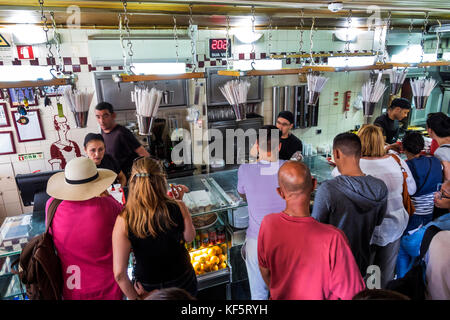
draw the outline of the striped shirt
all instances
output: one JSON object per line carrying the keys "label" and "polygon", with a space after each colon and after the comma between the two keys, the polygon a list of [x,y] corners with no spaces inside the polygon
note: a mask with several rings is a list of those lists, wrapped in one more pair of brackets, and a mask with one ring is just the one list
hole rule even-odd
{"label": "striped shirt", "polygon": [[426,215],[431,214],[433,213],[434,203],[434,193],[430,193],[428,194],[420,196],[412,197],[411,198],[415,208],[415,213],[413,214],[420,215]]}

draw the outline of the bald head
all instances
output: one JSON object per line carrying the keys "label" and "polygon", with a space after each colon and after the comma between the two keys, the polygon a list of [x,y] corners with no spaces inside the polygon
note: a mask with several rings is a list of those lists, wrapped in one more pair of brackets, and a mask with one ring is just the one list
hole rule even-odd
{"label": "bald head", "polygon": [[304,164],[300,162],[296,161],[288,161],[280,167],[278,174],[278,179],[279,185],[283,192],[288,193],[308,193],[312,191],[313,185],[311,176],[309,168]]}

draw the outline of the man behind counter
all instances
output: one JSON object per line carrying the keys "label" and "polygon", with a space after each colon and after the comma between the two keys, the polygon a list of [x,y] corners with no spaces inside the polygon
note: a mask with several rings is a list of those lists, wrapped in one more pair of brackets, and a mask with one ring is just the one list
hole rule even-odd
{"label": "man behind counter", "polygon": [[129,130],[115,122],[116,114],[113,110],[113,106],[107,102],[100,102],[95,108],[95,113],[97,121],[100,125],[106,148],[106,153],[110,154],[115,159],[119,166],[128,179],[133,162],[138,156],[143,156],[148,157],[150,155]]}
{"label": "man behind counter", "polygon": [[385,113],[375,119],[374,124],[382,128],[383,134],[386,144],[389,144],[388,149],[394,148],[394,144],[397,142],[400,131],[399,122],[406,118],[411,108],[411,104],[407,99],[403,98],[395,98],[392,102],[386,113]]}
{"label": "man behind counter", "polygon": [[281,111],[277,117],[276,123],[276,127],[281,130],[282,133],[280,141],[281,143],[281,148],[279,152],[279,160],[290,160],[293,154],[298,151],[302,152],[302,142],[294,135],[289,131],[293,128],[294,122],[294,115],[289,111]]}

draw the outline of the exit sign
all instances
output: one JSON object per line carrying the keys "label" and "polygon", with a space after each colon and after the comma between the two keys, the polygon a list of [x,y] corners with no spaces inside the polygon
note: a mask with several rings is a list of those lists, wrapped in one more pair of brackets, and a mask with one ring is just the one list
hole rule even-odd
{"label": "exit sign", "polygon": [[26,46],[17,46],[18,58],[21,60],[33,60],[34,58],[34,56],[33,47],[30,45]]}

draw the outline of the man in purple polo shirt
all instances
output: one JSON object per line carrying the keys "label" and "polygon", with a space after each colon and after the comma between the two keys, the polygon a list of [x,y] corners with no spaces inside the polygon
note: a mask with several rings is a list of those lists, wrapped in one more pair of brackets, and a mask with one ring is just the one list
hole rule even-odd
{"label": "man in purple polo shirt", "polygon": [[259,154],[257,163],[243,164],[239,167],[238,174],[238,184],[237,188],[239,193],[248,203],[249,221],[249,225],[246,235],[246,241],[244,247],[246,259],[245,258],[252,300],[263,300],[268,299],[269,291],[261,275],[258,262],[257,249],[257,242],[259,230],[262,220],[267,214],[281,212],[285,206],[285,202],[277,195],[278,179],[277,173],[279,168],[285,161],[278,158],[279,151],[281,147],[280,139],[281,135],[281,131],[274,126],[270,125],[265,125],[259,130],[255,148]]}

